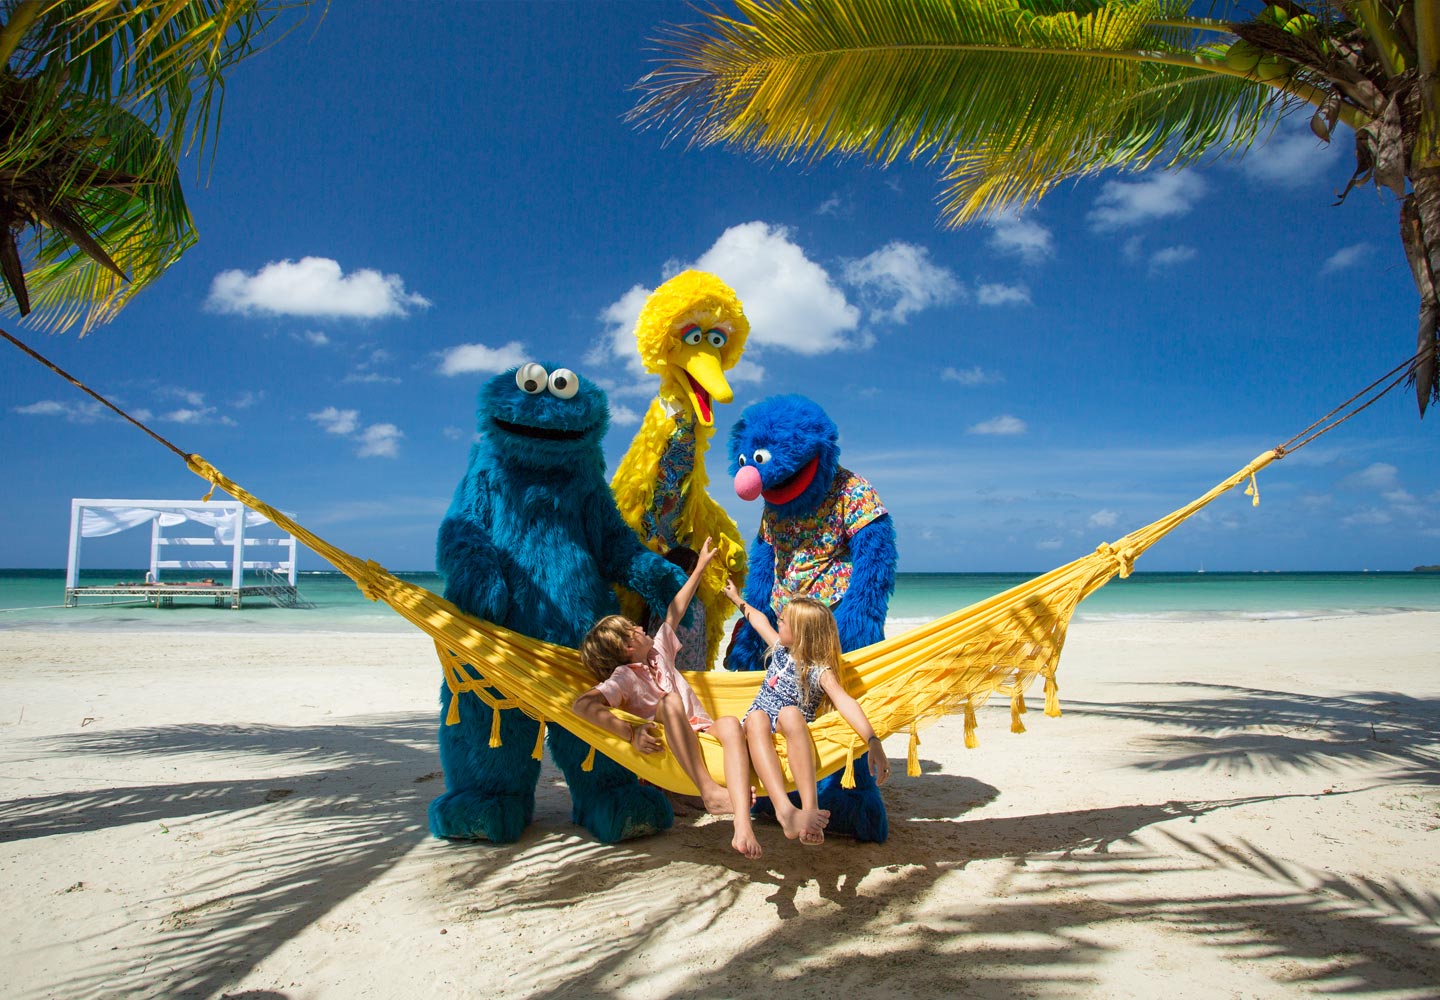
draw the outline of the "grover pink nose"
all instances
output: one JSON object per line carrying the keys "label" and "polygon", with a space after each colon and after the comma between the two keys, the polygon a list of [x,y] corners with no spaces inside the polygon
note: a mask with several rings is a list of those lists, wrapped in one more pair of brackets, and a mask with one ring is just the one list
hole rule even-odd
{"label": "grover pink nose", "polygon": [[743,500],[752,501],[761,495],[763,484],[759,471],[753,466],[747,465],[740,468],[735,477],[734,484],[737,495]]}

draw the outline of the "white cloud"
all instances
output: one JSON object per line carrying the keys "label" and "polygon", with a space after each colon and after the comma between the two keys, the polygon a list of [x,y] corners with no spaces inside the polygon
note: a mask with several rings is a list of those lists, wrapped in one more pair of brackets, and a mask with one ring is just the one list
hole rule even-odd
{"label": "white cloud", "polygon": [[997,306],[1017,304],[1031,304],[1031,297],[1029,289],[1024,285],[1008,285],[997,283],[979,284],[976,294],[977,303],[984,306]]}
{"label": "white cloud", "polygon": [[1322,265],[1321,272],[1326,274],[1347,269],[1357,264],[1363,259],[1368,256],[1371,250],[1370,244],[1363,242],[1341,248],[1331,255]]}
{"label": "white cloud", "polygon": [[1058,539],[1047,539],[1036,542],[1035,548],[1042,551],[1049,551],[1058,550],[1063,544],[1062,540]]}
{"label": "white cloud", "polygon": [[610,417],[612,426],[620,427],[631,426],[638,426],[641,421],[641,415],[629,406],[621,405],[610,405]]}
{"label": "white cloud", "polygon": [[816,355],[867,344],[864,339],[855,335],[861,314],[821,266],[810,260],[786,228],[757,221],[729,227],[693,266],[717,275],[737,292],[751,325],[750,345],[784,348],[803,355]]}
{"label": "white cloud", "polygon": [[520,341],[512,341],[495,349],[479,343],[456,345],[443,353],[439,370],[441,374],[449,376],[474,373],[495,374],[530,360],[528,349]]}
{"label": "white cloud", "polygon": [[1052,232],[1020,211],[1011,211],[998,214],[986,220],[986,225],[993,231],[988,243],[992,248],[1002,253],[1017,256],[1028,263],[1037,263],[1054,254],[1054,244]]}
{"label": "white cloud", "polygon": [[330,342],[328,337],[324,332],[316,330],[308,330],[295,335],[296,338],[302,340],[315,346],[325,346]]}
{"label": "white cloud", "polygon": [[372,372],[355,371],[346,375],[342,381],[346,384],[402,384],[402,379],[398,377]]}
{"label": "white cloud", "polygon": [[[73,403],[50,400],[43,400],[13,408],[13,412],[25,415],[63,417],[67,422],[84,424],[93,423],[107,418],[110,412],[97,402],[83,402]],[[137,415],[137,419],[143,419]]]}
{"label": "white cloud", "polygon": [[1139,224],[1156,219],[1178,216],[1188,213],[1206,190],[1206,186],[1199,176],[1190,172],[1159,173],[1150,179],[1134,182],[1110,181],[1103,186],[1087,218],[1094,231],[1106,231]]}
{"label": "white cloud", "polygon": [[1341,519],[1341,523],[1347,526],[1382,526],[1389,525],[1393,520],[1392,515],[1387,512],[1372,508],[1364,508]]}
{"label": "white cloud", "polygon": [[359,423],[357,410],[341,410],[332,406],[320,411],[308,414],[309,419],[317,423],[328,433],[340,435],[349,435],[357,429]]}
{"label": "white cloud", "polygon": [[205,423],[214,417],[217,411],[214,407],[188,407],[174,410],[160,415],[156,418],[158,421],[182,424],[196,424]]}
{"label": "white cloud", "polygon": [[[786,228],[757,221],[730,227],[694,263],[668,262],[663,270],[668,276],[690,267],[713,273],[730,285],[740,298],[752,329],[746,347],[779,347],[807,356],[869,345],[867,335],[857,333],[861,310],[848,302],[843,291],[835,285],[826,270],[808,258]],[[599,313],[605,329],[595,349],[586,358],[587,363],[600,363],[617,357],[625,360],[628,369],[638,375],[643,372],[634,340],[634,324],[651,289],[637,284]],[[742,360],[731,376],[743,381]]]}
{"label": "white cloud", "polygon": [[1416,498],[1408,491],[1404,489],[1394,489],[1396,490],[1387,491],[1382,494],[1383,498],[1392,504],[1403,505],[1411,505],[1416,502]]}
{"label": "white cloud", "polygon": [[[949,270],[931,263],[927,248],[899,241],[892,242],[861,259],[846,262],[843,270],[845,281],[858,288],[872,304],[871,317],[878,320],[904,323],[910,314],[928,307],[952,301],[962,293],[961,285]],[[892,303],[887,306],[877,304],[884,302]]]}
{"label": "white cloud", "polygon": [[1384,492],[1392,491],[1400,488],[1397,467],[1389,463],[1377,462],[1356,473],[1346,477],[1340,485],[1344,488],[1361,491]]}
{"label": "white cloud", "polygon": [[359,446],[356,453],[358,457],[382,457],[393,458],[397,456],[399,440],[405,436],[393,423],[379,423],[367,427],[358,437]]}
{"label": "white cloud", "polygon": [[1267,184],[1289,186],[1314,180],[1330,170],[1344,154],[1343,142],[1323,143],[1309,130],[1307,116],[1304,124],[1282,125],[1267,140],[1250,148],[1240,162],[1241,170],[1250,177]]}
{"label": "white cloud", "polygon": [[1149,260],[1149,272],[1153,274],[1195,258],[1197,254],[1196,248],[1186,245],[1177,245],[1163,248],[1151,254]]}
{"label": "white cloud", "polygon": [[265,393],[262,389],[261,391],[244,391],[237,395],[230,405],[234,408],[239,409],[245,409],[255,405],[261,402],[265,399]]}
{"label": "white cloud", "polygon": [[1118,512],[1108,509],[1103,509],[1096,512],[1090,516],[1088,523],[1091,527],[1104,528],[1112,527],[1118,522],[1119,516]]}
{"label": "white cloud", "polygon": [[633,286],[617,300],[601,311],[600,318],[604,326],[604,330],[594,349],[585,358],[587,363],[598,364],[615,357],[625,359],[627,368],[638,376],[644,376],[647,380],[647,393],[653,394],[655,388],[649,382],[639,355],[634,336],[634,330],[640,312],[651,290],[639,284]]}
{"label": "white cloud", "polygon": [[162,387],[155,391],[156,395],[162,398],[168,398],[179,399],[192,408],[204,407],[204,393],[179,387]]}
{"label": "white cloud", "polygon": [[1027,426],[1023,420],[1007,414],[998,416],[989,420],[978,423],[969,428],[968,433],[980,435],[1018,435],[1026,432]]}
{"label": "white cloud", "polygon": [[818,206],[815,215],[849,218],[853,213],[853,207],[837,193],[832,195]]}
{"label": "white cloud", "polygon": [[345,276],[339,263],[328,258],[306,257],[298,261],[285,260],[269,263],[252,275],[238,269],[221,272],[213,279],[207,307],[219,312],[298,316],[320,316],[356,319],[371,319],[408,315],[411,308],[427,308],[431,303],[421,295],[405,291],[403,279],[398,275],[382,273],[373,269],[359,269]]}
{"label": "white cloud", "polygon": [[965,386],[974,386],[1001,383],[1005,381],[1003,375],[995,372],[987,372],[977,365],[969,369],[959,370],[953,367],[946,367],[941,373],[942,380],[953,381]]}

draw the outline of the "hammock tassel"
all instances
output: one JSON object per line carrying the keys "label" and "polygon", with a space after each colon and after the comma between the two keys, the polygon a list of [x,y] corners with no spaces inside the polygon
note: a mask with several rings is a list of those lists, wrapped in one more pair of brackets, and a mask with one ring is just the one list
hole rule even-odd
{"label": "hammock tassel", "polygon": [[502,746],[501,731],[501,711],[498,707],[492,710],[492,719],[490,735],[488,744],[490,748],[498,748]]}
{"label": "hammock tassel", "polygon": [[593,771],[595,760],[596,748],[591,744],[589,751],[582,764],[582,771],[587,773]]}
{"label": "hammock tassel", "polygon": [[460,709],[459,705],[460,697],[463,691],[455,690],[452,685],[452,694],[450,703],[445,722],[447,726],[452,726],[460,723]]}
{"label": "hammock tassel", "polygon": [[918,756],[920,741],[918,734],[918,723],[911,722],[906,770],[907,776],[912,777],[918,777],[921,773]]}
{"label": "hammock tassel", "polygon": [[1250,481],[1244,492],[1246,496],[1252,497],[1252,506],[1258,507],[1260,502],[1260,498],[1256,476],[1253,471],[1250,475]]}
{"label": "hammock tassel", "polygon": [[1044,686],[1045,698],[1045,714],[1050,717],[1060,717],[1062,713],[1060,708],[1058,696],[1058,683],[1052,674],[1046,677]]}
{"label": "hammock tassel", "polygon": [[1023,691],[1018,688],[1012,696],[1011,713],[1012,717],[1011,728],[1012,733],[1024,733],[1026,729],[1020,717],[1028,711],[1024,699]]}
{"label": "hammock tassel", "polygon": [[853,744],[848,751],[846,763],[842,776],[841,781],[842,788],[849,789],[854,789],[856,784],[854,772],[855,756]]}
{"label": "hammock tassel", "polygon": [[978,739],[976,732],[978,726],[973,705],[967,701],[965,709],[964,738],[964,743],[967,748],[972,749],[978,747]]}
{"label": "hammock tassel", "polygon": [[542,716],[539,720],[537,738],[532,753],[532,759],[539,760],[543,760],[543,751],[546,733],[546,721]]}

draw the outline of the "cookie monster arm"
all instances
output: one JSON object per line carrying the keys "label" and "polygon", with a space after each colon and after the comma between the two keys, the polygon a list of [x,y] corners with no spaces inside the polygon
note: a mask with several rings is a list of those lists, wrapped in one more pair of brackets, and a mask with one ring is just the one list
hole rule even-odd
{"label": "cookie monster arm", "polygon": [[451,505],[441,525],[437,540],[437,570],[445,579],[444,597],[469,614],[492,621],[504,621],[509,611],[509,592],[498,550],[485,527],[489,508],[489,495],[481,476],[467,476],[457,488]]}
{"label": "cookie monster arm", "polygon": [[[598,522],[598,561],[602,573],[607,581],[627,587],[641,597],[656,615],[663,618],[671,601],[685,583],[687,576],[682,570],[646,548],[620,515],[608,489],[602,489],[592,507],[593,516]],[[691,620],[688,608],[684,619],[687,623]]]}
{"label": "cookie monster arm", "polygon": [[[774,548],[757,536],[751,544],[749,555],[749,569],[744,592],[745,601],[752,608],[762,610],[774,627],[776,616],[771,604],[774,576]],[[727,651],[723,666],[729,670],[764,670],[765,642],[749,624],[741,621],[735,639]]]}
{"label": "cookie monster arm", "polygon": [[893,521],[887,512],[867,524],[849,539],[852,562],[852,571],[849,586],[834,614],[844,649],[848,651],[879,641],[884,637],[884,627],[889,599],[894,589],[897,554]]}

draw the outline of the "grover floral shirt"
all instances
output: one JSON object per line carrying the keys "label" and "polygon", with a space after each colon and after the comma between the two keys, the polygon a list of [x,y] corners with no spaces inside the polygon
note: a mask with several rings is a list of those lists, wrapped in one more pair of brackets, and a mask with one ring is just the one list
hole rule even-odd
{"label": "grover floral shirt", "polygon": [[774,549],[775,557],[775,578],[770,602],[777,612],[797,597],[810,597],[832,606],[843,597],[848,588],[852,571],[852,562],[849,539],[871,522],[887,513],[873,487],[863,478],[843,468],[839,468],[825,497],[812,514],[796,518],[779,517],[768,506],[761,518],[760,538]]}

